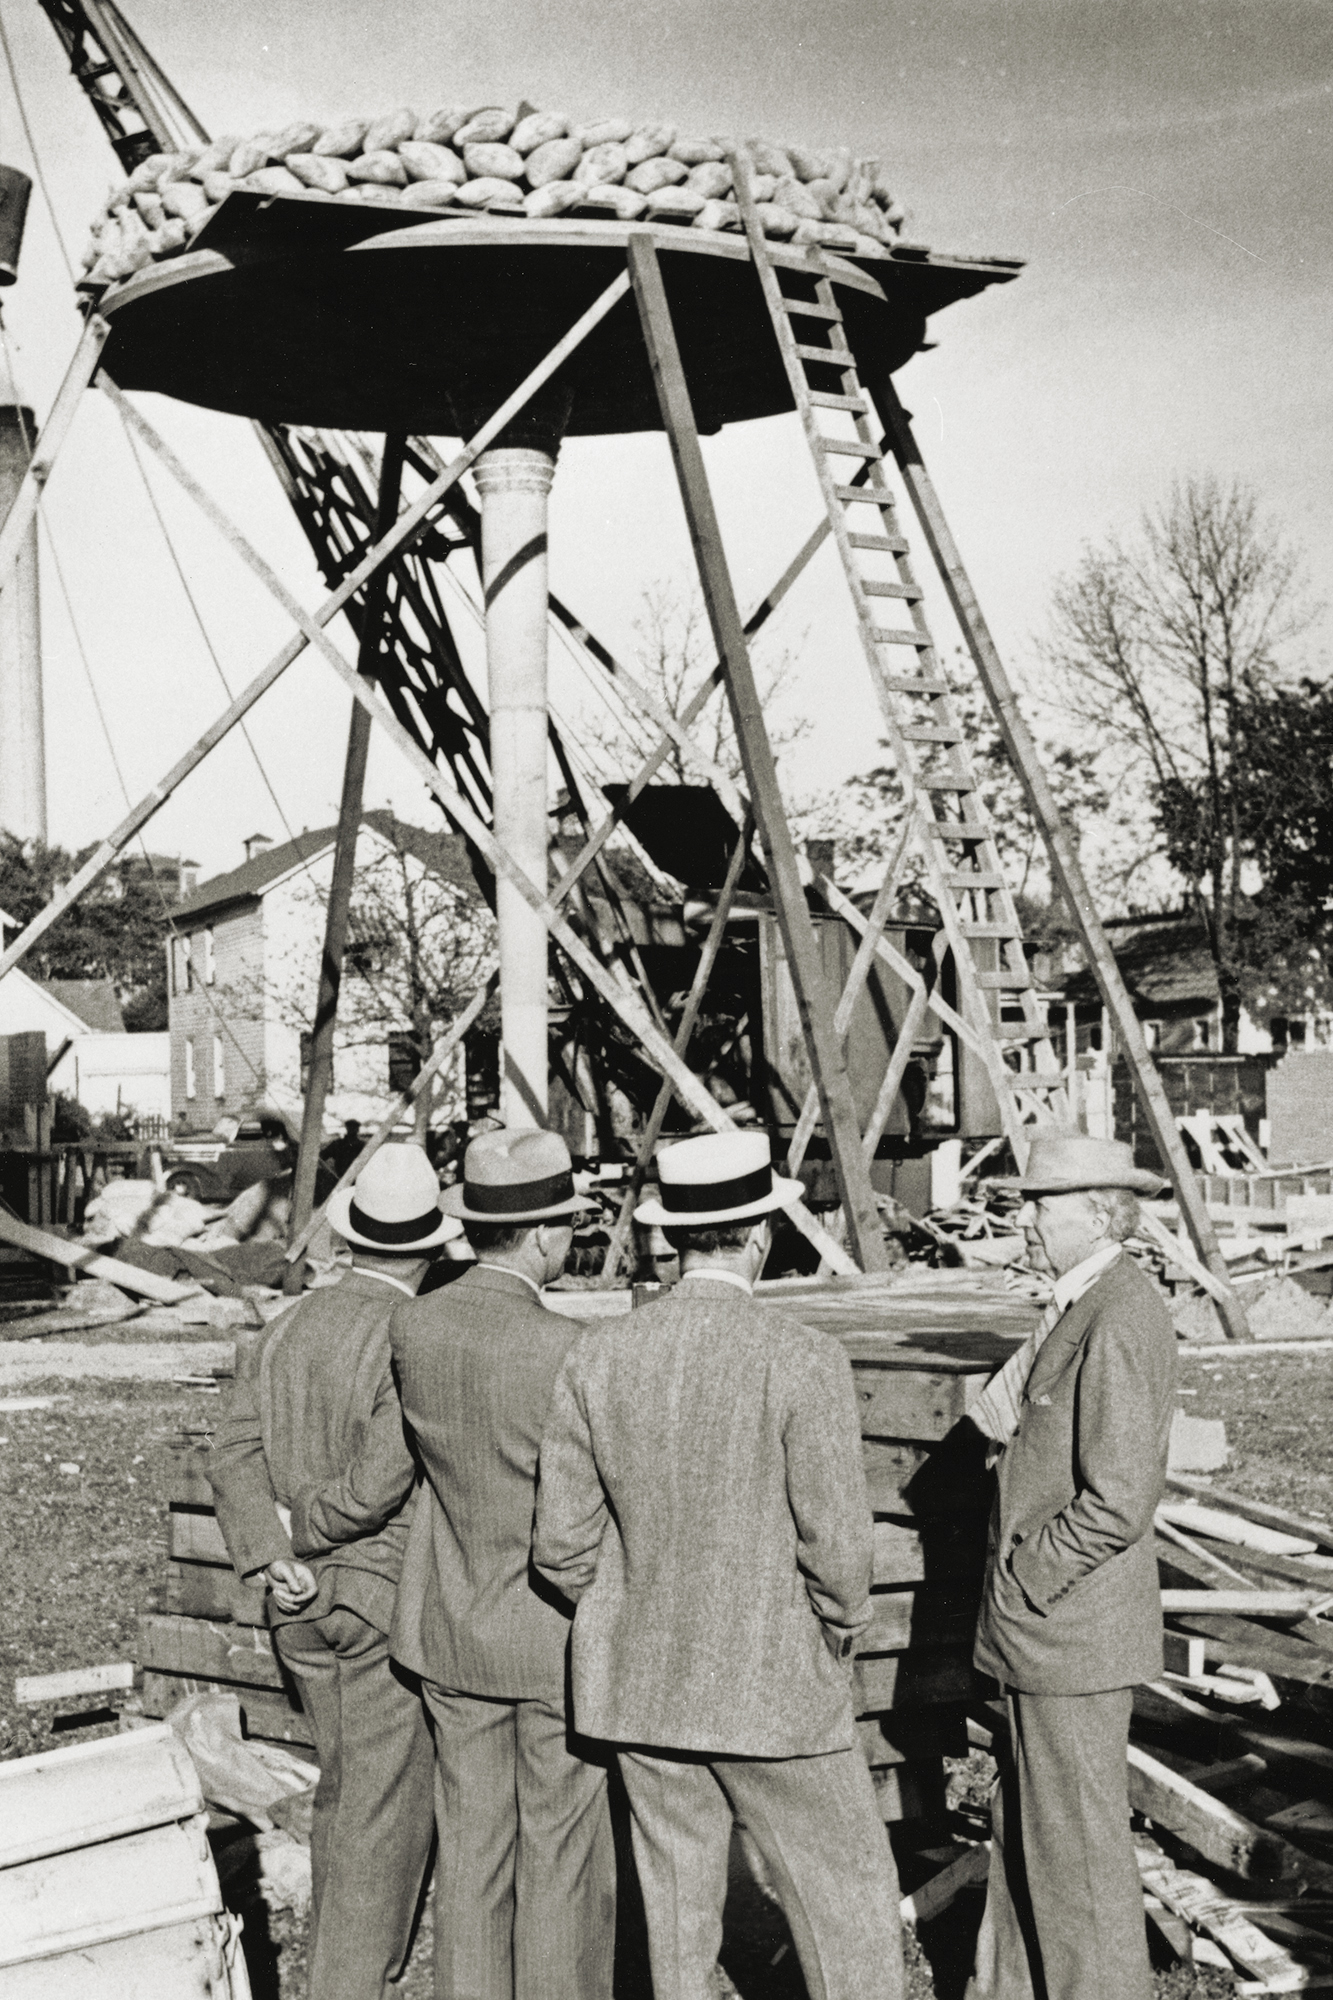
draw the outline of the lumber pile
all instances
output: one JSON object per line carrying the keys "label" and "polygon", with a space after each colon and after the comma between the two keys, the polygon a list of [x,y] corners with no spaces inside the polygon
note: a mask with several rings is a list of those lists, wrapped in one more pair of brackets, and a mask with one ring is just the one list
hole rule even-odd
{"label": "lumber pile", "polygon": [[457,105],[423,115],[405,107],[377,118],[295,123],[281,131],[221,138],[206,147],[149,156],[109,198],[95,220],[84,262],[83,287],[96,294],[152,263],[187,251],[230,193],[295,197],[453,215],[489,214],[531,220],[597,218],[736,232],[741,227],[727,154],[742,143],[754,167],[756,199],[766,235],[800,244],[818,244],[859,257],[884,258],[899,239],[904,215],[875,159],[854,159],[849,151],[689,134],[662,120],[612,117],[581,124],[522,102],[511,108]]}
{"label": "lumber pile", "polygon": [[170,1728],[151,1728],[0,1764],[0,1997],[12,2000],[85,2000],[88,1995],[207,1993],[215,2000],[249,2000],[250,1988],[239,1944],[240,1922],[226,1913],[209,1844],[202,1791],[190,1754]]}

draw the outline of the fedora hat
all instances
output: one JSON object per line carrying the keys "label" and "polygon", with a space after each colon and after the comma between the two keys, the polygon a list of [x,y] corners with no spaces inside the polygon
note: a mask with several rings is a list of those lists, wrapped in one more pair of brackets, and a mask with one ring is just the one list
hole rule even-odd
{"label": "fedora hat", "polygon": [[1170,1184],[1161,1177],[1135,1166],[1131,1146],[1119,1140],[1095,1137],[1077,1131],[1040,1133],[1032,1138],[1025,1172],[1019,1177],[997,1178],[988,1185],[1030,1195],[1116,1188],[1144,1195],[1157,1195]]}
{"label": "fedora hat", "polygon": [[460,1236],[461,1224],[441,1213],[438,1178],[423,1149],[411,1144],[386,1144],[371,1158],[352,1187],[336,1192],[328,1201],[327,1216],[331,1227],[352,1246],[384,1255],[416,1255]]}
{"label": "fedora hat", "polygon": [[777,1176],[773,1172],[768,1134],[736,1131],[688,1139],[663,1149],[657,1158],[660,1198],[650,1199],[635,1210],[635,1221],[660,1227],[704,1227],[759,1218],[804,1197],[802,1182]]}
{"label": "fedora hat", "polygon": [[464,1157],[463,1181],[446,1190],[442,1200],[446,1213],[470,1221],[505,1226],[564,1220],[591,1205],[575,1193],[570,1152],[557,1133],[535,1129],[500,1129],[482,1133],[471,1142]]}

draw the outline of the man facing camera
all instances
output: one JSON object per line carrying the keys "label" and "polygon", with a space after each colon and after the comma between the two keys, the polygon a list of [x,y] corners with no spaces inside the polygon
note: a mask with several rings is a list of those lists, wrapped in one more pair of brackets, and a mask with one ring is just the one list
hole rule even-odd
{"label": "man facing camera", "polygon": [[434,1731],[439,1849],[435,1914],[437,2000],[611,2000],[616,1878],[603,1763],[586,1761],[571,1748],[565,1705],[568,1612],[530,1567],[539,1442],[553,1383],[581,1324],[546,1309],[540,1291],[564,1270],[578,1210],[568,1150],[556,1134],[504,1129],[479,1136],[466,1151],[462,1184],[446,1191],[443,1205],[463,1220],[478,1262],[449,1288],[399,1308],[390,1327],[405,1413],[426,1475],[404,1561],[392,1636],[393,1656],[420,1676]]}
{"label": "man facing camera", "polygon": [[543,1440],[534,1557],[538,1570],[577,1604],[572,1645],[573,1718],[580,1732],[615,1744],[630,1804],[634,1851],[646,1907],[654,2000],[703,2000],[714,1989],[733,1817],[749,1829],[782,1899],[810,1993],[832,2000],[896,2000],[903,1987],[895,1868],[867,1767],[854,1739],[851,1653],[870,1616],[871,1528],[850,1362],[835,1339],[757,1305],[752,1289],[770,1247],[772,1211],[801,1197],[800,1183],[774,1177],[765,1133],[687,1139],[659,1154],[660,1198],[637,1209],[636,1220],[662,1227],[682,1258],[683,1279],[665,1299],[584,1333],[558,1380]]}
{"label": "man facing camera", "polygon": [[367,1164],[355,1185],[329,1201],[328,1221],[352,1248],[352,1266],[336,1284],[310,1292],[238,1351],[236,1379],[222,1414],[208,1468],[218,1519],[236,1571],[268,1582],[275,1649],[298,1683],[322,1767],[312,1827],[313,1916],[309,1984],[310,2000],[379,2000],[405,1961],[432,1845],[429,1735],[419,1693],[390,1660],[388,1636],[408,1529],[415,1472],[392,1374],[387,1328],[395,1306],[414,1295],[433,1257],[462,1227],[440,1213],[438,1180],[424,1153],[414,1146],[386,1145]]}
{"label": "man facing camera", "polygon": [[1121,1246],[1138,1221],[1137,1194],[1160,1192],[1165,1182],[1135,1167],[1129,1145],[1076,1133],[1034,1137],[1024,1177],[1008,1184],[1028,1197],[1019,1217],[1032,1248],[1056,1276],[1054,1299],[1037,1334],[1014,1355],[968,1414],[1002,1448],[974,1664],[1002,1685],[1009,1727],[997,1746],[1000,1771],[987,1899],[969,2000],[1149,2000],[1152,1992],[1140,1881],[1130,1832],[1126,1751],[1134,1685],[1157,1678],[1163,1666],[1162,1617],[1151,1524],[1164,1487],[1176,1370],[1175,1336],[1160,1294]]}

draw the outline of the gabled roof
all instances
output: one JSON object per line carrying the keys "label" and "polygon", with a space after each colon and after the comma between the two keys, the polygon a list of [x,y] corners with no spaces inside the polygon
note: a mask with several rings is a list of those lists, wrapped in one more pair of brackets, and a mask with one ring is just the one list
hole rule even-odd
{"label": "gabled roof", "polygon": [[54,979],[43,982],[44,988],[75,1014],[92,1031],[102,1033],[126,1033],[121,1006],[114,983],[110,978],[90,980],[68,980]]}
{"label": "gabled roof", "polygon": [[[337,831],[336,825],[307,831],[289,841],[267,849],[239,867],[203,883],[195,893],[172,907],[173,921],[190,920],[235,902],[256,898],[294,870],[315,861],[333,846]],[[433,872],[474,895],[478,890],[462,837],[417,827],[401,821],[384,808],[365,812],[362,822],[390,843],[396,842]]]}

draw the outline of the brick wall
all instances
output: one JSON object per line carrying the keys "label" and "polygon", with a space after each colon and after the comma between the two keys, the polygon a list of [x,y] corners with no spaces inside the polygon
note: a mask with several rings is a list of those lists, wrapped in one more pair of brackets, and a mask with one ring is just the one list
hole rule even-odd
{"label": "brick wall", "polygon": [[[199,925],[190,933],[192,981],[187,985],[180,945],[173,940],[175,955],[170,985],[171,1097],[173,1123],[183,1118],[191,1128],[210,1129],[221,1115],[241,1116],[266,1096],[262,1010],[263,938],[260,906],[257,902],[216,920],[213,929],[212,984],[206,978],[205,926]],[[187,1095],[187,1041],[194,1044],[195,1097]],[[216,1091],[214,1041],[221,1036],[223,1094]]]}

